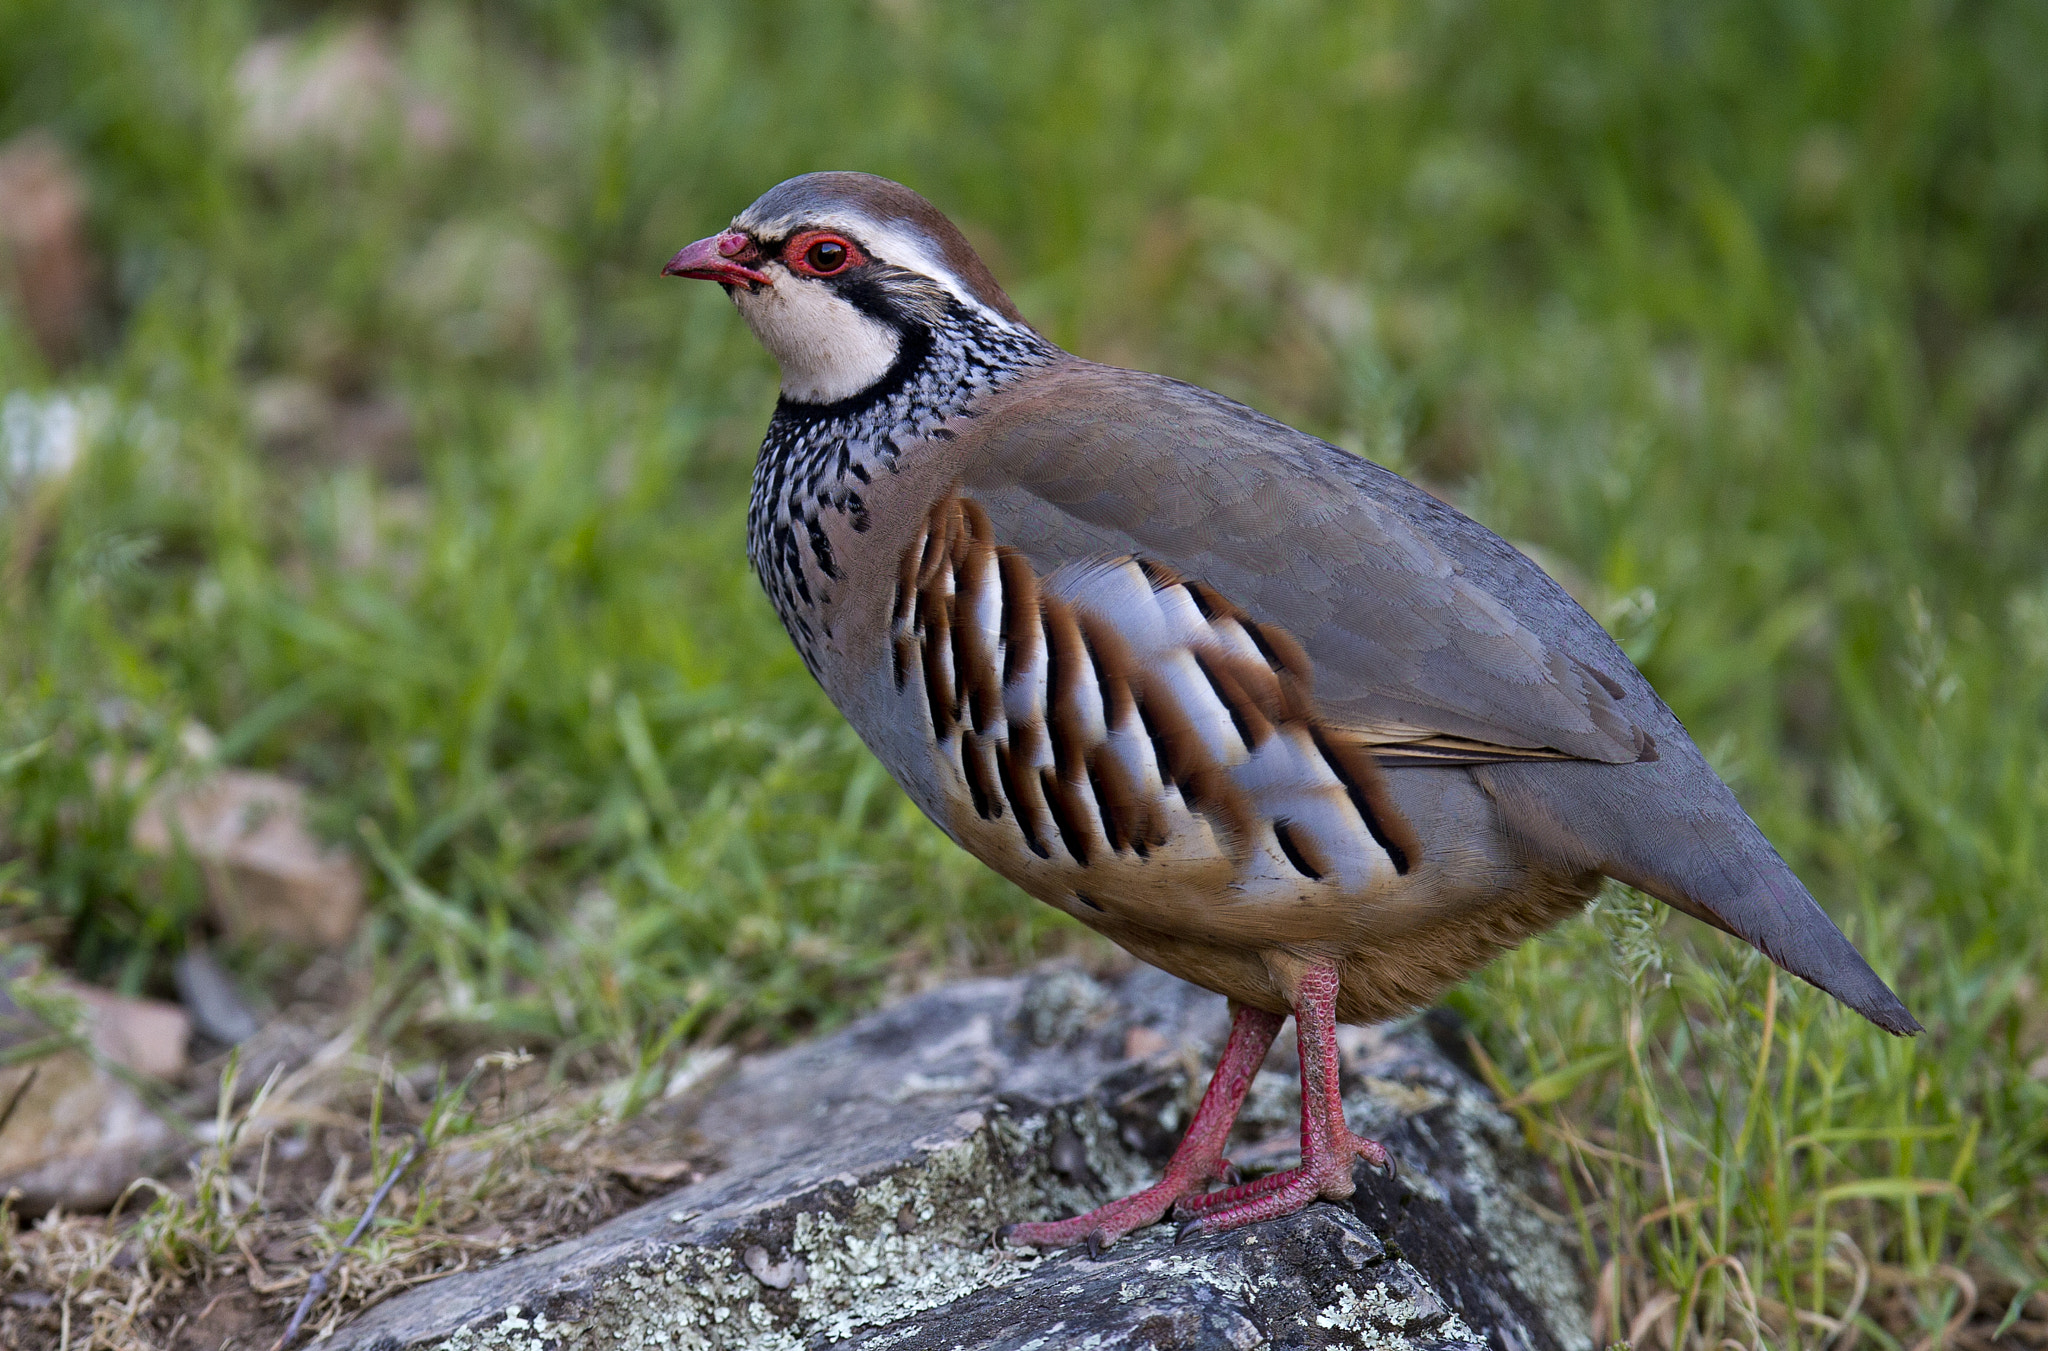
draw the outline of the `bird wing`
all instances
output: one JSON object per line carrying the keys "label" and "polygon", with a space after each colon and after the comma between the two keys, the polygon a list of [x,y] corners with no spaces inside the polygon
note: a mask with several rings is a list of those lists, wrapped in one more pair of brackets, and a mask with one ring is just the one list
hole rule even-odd
{"label": "bird wing", "polygon": [[1656,738],[1644,727],[1658,701],[1609,637],[1540,569],[1491,534],[1390,473],[1210,392],[1162,377],[1073,362],[1013,386],[956,428],[967,471],[962,487],[987,509],[1001,539],[1045,571],[1079,560],[1134,555],[1201,581],[1266,625],[1278,626],[1302,646],[1312,669],[1317,710],[1389,762],[1474,763],[1555,757],[1627,764],[1656,757]]}

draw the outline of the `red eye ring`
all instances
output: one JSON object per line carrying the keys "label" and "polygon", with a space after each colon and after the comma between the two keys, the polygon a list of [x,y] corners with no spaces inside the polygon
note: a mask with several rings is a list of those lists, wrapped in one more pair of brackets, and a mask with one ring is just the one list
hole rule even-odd
{"label": "red eye ring", "polygon": [[858,247],[841,235],[831,232],[814,231],[801,234],[791,239],[784,249],[784,260],[792,270],[809,276],[826,277],[839,275],[868,261]]}

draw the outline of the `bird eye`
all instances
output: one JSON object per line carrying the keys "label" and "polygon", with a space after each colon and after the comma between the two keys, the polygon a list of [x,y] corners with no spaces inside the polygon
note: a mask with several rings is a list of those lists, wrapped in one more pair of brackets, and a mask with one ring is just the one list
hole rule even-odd
{"label": "bird eye", "polygon": [[819,240],[811,245],[805,255],[805,260],[812,270],[821,275],[829,275],[842,269],[848,261],[848,248],[843,242],[830,238]]}

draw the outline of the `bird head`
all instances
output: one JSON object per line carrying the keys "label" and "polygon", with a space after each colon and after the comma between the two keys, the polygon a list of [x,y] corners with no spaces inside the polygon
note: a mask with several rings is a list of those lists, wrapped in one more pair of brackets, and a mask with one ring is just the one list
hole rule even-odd
{"label": "bird head", "polygon": [[770,190],[735,218],[727,230],[682,248],[667,264],[662,274],[713,281],[723,286],[756,336],[781,367],[783,397],[802,404],[832,404],[860,395],[884,379],[909,352],[927,349],[932,329],[952,314],[1027,332],[1022,316],[954,225],[919,194],[892,181],[859,172],[819,172],[792,178]]}

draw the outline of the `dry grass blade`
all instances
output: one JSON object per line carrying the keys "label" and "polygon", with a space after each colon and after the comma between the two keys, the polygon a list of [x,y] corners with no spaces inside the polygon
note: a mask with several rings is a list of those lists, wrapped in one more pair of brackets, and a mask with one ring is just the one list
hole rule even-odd
{"label": "dry grass blade", "polygon": [[0,1133],[4,1131],[18,1109],[21,1102],[34,1083],[40,1071],[40,1065],[31,1065],[26,1073],[11,1093],[4,1108],[0,1108]]}
{"label": "dry grass blade", "polygon": [[1852,1351],[1861,1335],[1860,1325],[1856,1321],[1861,1312],[1871,1284],[1871,1267],[1860,1248],[1846,1232],[1836,1231],[1830,1236],[1829,1249],[1843,1249],[1854,1274],[1853,1292],[1837,1321],[1839,1328],[1823,1345],[1823,1351]]}
{"label": "dry grass blade", "polygon": [[1732,1272],[1741,1297],[1736,1306],[1749,1326],[1752,1337],[1751,1347],[1740,1351],[1763,1351],[1765,1331],[1760,1317],[1756,1298],[1750,1284],[1745,1266],[1737,1257],[1725,1254],[1708,1260],[1697,1268],[1684,1302],[1688,1308],[1696,1307],[1704,1280],[1711,1271],[1724,1268]]}
{"label": "dry grass blade", "polygon": [[1947,1280],[1955,1289],[1959,1297],[1956,1311],[1945,1323],[1943,1327],[1914,1344],[1911,1351],[1932,1351],[1952,1345],[1957,1335],[1969,1321],[1978,1301],[1978,1288],[1974,1279],[1954,1266],[1943,1264],[1936,1267],[1933,1274]]}
{"label": "dry grass blade", "polygon": [[1678,1293],[1668,1290],[1658,1292],[1639,1309],[1630,1323],[1627,1340],[1632,1346],[1641,1345],[1651,1329],[1662,1324],[1662,1342],[1668,1351],[1673,1347],[1674,1337],[1670,1330],[1669,1317],[1675,1310],[1679,1302]]}

